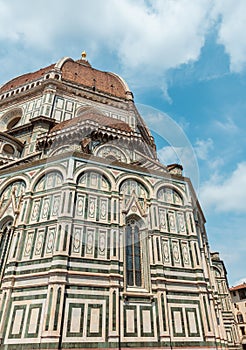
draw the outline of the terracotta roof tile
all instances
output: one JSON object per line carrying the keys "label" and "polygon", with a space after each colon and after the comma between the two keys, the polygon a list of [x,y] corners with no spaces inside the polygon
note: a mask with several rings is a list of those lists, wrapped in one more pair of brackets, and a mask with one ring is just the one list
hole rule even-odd
{"label": "terracotta roof tile", "polygon": [[[126,85],[122,79],[116,75],[108,72],[105,72],[92,68],[90,64],[86,61],[79,60],[75,61],[69,59],[62,64],[61,68],[62,76],[62,80],[74,83],[88,87],[96,91],[106,93],[121,98],[126,98],[126,93],[130,91],[128,91]],[[38,79],[56,67],[56,63],[34,72],[25,74],[15,78],[11,80],[5,84],[0,88],[0,93],[3,93],[9,90]]]}
{"label": "terracotta roof tile", "polygon": [[231,287],[230,290],[230,291],[234,291],[238,290],[243,289],[245,288],[246,290],[246,283],[241,284],[236,286]]}
{"label": "terracotta roof tile", "polygon": [[79,63],[80,61],[76,62],[72,61],[66,61],[62,67],[62,79],[68,81],[83,85],[95,89],[95,91],[99,91],[107,93],[113,95],[117,97],[124,98],[126,97],[126,92],[124,87],[121,81],[116,76],[109,74],[111,73],[101,71],[93,68],[87,65]]}
{"label": "terracotta roof tile", "polygon": [[28,82],[30,82],[36,80],[40,78],[45,74],[50,71],[54,68],[55,64],[53,64],[51,65],[46,67],[39,70],[35,72],[25,74],[15,78],[11,80],[5,84],[0,88],[0,93],[3,93],[13,88],[23,85]]}

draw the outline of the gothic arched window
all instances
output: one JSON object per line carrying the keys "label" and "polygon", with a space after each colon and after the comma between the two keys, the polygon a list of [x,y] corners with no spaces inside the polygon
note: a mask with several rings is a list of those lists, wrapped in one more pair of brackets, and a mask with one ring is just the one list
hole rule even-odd
{"label": "gothic arched window", "polygon": [[179,193],[173,189],[168,187],[162,187],[158,192],[157,197],[159,201],[172,204],[182,205],[183,203],[183,199]]}
{"label": "gothic arched window", "polygon": [[126,227],[126,257],[125,255],[126,263],[126,278],[128,286],[137,287],[142,287],[142,268],[141,257],[140,234],[140,226],[139,222],[135,218],[131,218],[133,219],[128,220]]}
{"label": "gothic arched window", "polygon": [[63,182],[63,178],[62,174],[58,171],[54,170],[43,175],[34,186],[34,193],[32,202],[32,206],[30,218],[30,222],[44,221],[56,218],[59,216],[60,210],[64,205],[65,198],[65,194],[63,192],[63,199],[62,196],[61,189]]}
{"label": "gothic arched window", "polygon": [[52,171],[54,172],[50,172],[42,176],[36,184],[35,187],[35,193],[49,190],[53,190],[53,189],[58,187],[62,185],[63,181],[63,179],[61,173],[57,171]]}
{"label": "gothic arched window", "polygon": [[1,274],[4,267],[4,262],[6,257],[8,253],[7,252],[8,247],[10,238],[10,234],[12,226],[13,221],[14,220],[10,219],[6,221],[5,222],[1,228],[0,231],[0,270]]}
{"label": "gothic arched window", "polygon": [[237,315],[238,324],[239,323],[243,323],[244,321],[242,313],[239,312]]}
{"label": "gothic arched window", "polygon": [[3,208],[6,203],[9,202],[10,198],[11,198],[11,194],[14,194],[15,200],[18,201],[23,194],[24,194],[26,186],[25,182],[22,180],[17,180],[8,185],[3,191],[0,196],[1,200],[1,207]]}
{"label": "gothic arched window", "polygon": [[86,171],[88,172],[84,172],[80,177],[78,183],[80,187],[84,187],[88,188],[104,190],[105,191],[109,191],[111,186],[110,185],[109,181],[105,176],[98,172],[90,171]]}
{"label": "gothic arched window", "polygon": [[142,208],[144,207],[144,203],[146,199],[149,195],[145,187],[139,182],[134,179],[126,179],[122,184],[120,188],[120,192],[124,197],[124,203],[126,207],[134,194],[137,197],[138,201]]}

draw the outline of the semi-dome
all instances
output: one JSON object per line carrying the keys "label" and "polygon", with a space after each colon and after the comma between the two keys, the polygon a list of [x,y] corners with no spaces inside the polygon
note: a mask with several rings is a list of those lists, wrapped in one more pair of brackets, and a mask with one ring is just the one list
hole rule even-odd
{"label": "semi-dome", "polygon": [[76,117],[72,119],[65,121],[62,122],[56,125],[50,130],[50,134],[57,131],[66,129],[70,127],[78,125],[82,122],[91,120],[95,123],[99,124],[101,126],[107,127],[119,130],[124,132],[128,132],[128,133],[132,132],[132,128],[126,123],[120,120],[114,119],[116,118],[111,118],[104,115],[100,112],[94,108],[88,108],[83,111]]}

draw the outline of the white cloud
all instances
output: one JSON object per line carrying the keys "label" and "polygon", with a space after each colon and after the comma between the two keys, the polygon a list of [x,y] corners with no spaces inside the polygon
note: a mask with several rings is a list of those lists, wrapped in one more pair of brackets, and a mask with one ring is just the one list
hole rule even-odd
{"label": "white cloud", "polygon": [[[165,78],[165,71],[198,60],[208,32],[220,18],[218,26],[218,42],[223,45],[230,58],[232,71],[239,71],[244,68],[246,60],[246,43],[244,36],[246,29],[246,1],[220,0],[215,2],[211,0],[192,1],[188,0],[120,0],[97,1],[73,0],[69,2],[64,0],[21,0],[0,0],[0,18],[1,66],[7,68],[2,76],[8,78],[7,71],[16,72],[15,66],[18,58],[18,66],[22,65],[24,73],[27,65],[32,70],[31,63],[35,69],[43,65],[45,55],[49,59],[48,64],[64,56],[79,58],[80,52],[85,49],[88,53],[89,60],[94,63],[110,62],[110,68],[115,69],[115,65],[127,79],[143,85],[154,85],[164,86],[163,91],[164,96],[170,104],[171,98],[163,82]],[[9,62],[11,54],[15,59],[13,63]],[[3,53],[3,49],[5,45],[9,46]],[[30,63],[25,66],[25,59]],[[16,55],[16,47],[19,51]]]}
{"label": "white cloud", "polygon": [[193,148],[189,146],[191,145],[186,144],[186,145],[181,147],[173,146],[166,146],[157,151],[160,162],[166,165],[175,163],[180,164],[183,166],[184,170],[184,175],[189,177],[194,181],[192,181],[194,186],[198,189],[199,185],[199,171],[197,161],[194,152]]}
{"label": "white cloud", "polygon": [[220,17],[221,22],[220,23],[218,35],[218,43],[224,45],[226,51],[230,57],[230,67],[231,71],[238,72],[242,71],[246,66],[246,43],[245,39],[246,23],[246,4],[245,0],[216,0],[215,11]]}
{"label": "white cloud", "polygon": [[238,131],[239,129],[238,127],[232,119],[231,117],[227,117],[224,121],[215,121],[215,126],[216,126],[223,131],[229,133],[234,133]]}
{"label": "white cloud", "polygon": [[169,146],[165,146],[167,147],[164,147],[158,151],[158,157],[161,162],[166,165],[176,163],[180,163],[180,160],[178,156],[178,150],[173,147]]}
{"label": "white cloud", "polygon": [[239,285],[245,283],[246,283],[246,277],[245,277],[243,278],[242,278],[234,284],[236,285],[234,286]]}
{"label": "white cloud", "polygon": [[169,94],[168,89],[168,87],[166,83],[164,82],[163,81],[161,88],[164,99],[170,104],[174,103],[173,102],[172,99]]}
{"label": "white cloud", "polygon": [[199,58],[201,48],[204,43],[206,34],[211,23],[210,11],[211,7],[211,0],[202,0],[194,2],[187,0],[172,1],[168,0],[153,0],[148,2],[141,0],[113,0],[101,1],[93,0],[89,1],[73,0],[69,2],[60,0],[38,0],[34,2],[30,0],[14,0],[10,2],[0,0],[0,40],[5,40],[16,44],[21,42],[25,47],[54,53],[83,44],[79,50],[87,49],[90,53],[91,57],[106,54],[113,54],[117,55],[123,66],[134,71],[140,69],[144,75],[148,73],[159,75],[168,69],[172,68]]}
{"label": "white cloud", "polygon": [[215,209],[216,212],[221,212],[246,213],[245,199],[246,197],[246,162],[240,162],[234,172],[226,179],[222,180],[217,177],[213,177],[202,186],[201,185],[200,194],[201,201],[206,209]]}
{"label": "white cloud", "polygon": [[208,159],[209,151],[213,149],[213,142],[211,138],[206,139],[208,140],[202,140],[198,139],[195,144],[195,151],[198,158],[202,160],[206,160]]}

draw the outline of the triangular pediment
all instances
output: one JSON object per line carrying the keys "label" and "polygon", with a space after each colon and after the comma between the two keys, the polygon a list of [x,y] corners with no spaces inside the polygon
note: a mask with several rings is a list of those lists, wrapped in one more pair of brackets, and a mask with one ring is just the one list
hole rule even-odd
{"label": "triangular pediment", "polygon": [[147,206],[146,201],[141,205],[136,194],[134,190],[133,189],[132,195],[130,199],[125,206],[125,207],[122,212],[128,216],[131,215],[137,215],[141,217],[145,217],[147,214]]}

